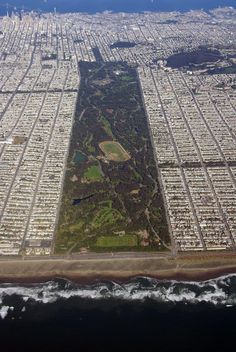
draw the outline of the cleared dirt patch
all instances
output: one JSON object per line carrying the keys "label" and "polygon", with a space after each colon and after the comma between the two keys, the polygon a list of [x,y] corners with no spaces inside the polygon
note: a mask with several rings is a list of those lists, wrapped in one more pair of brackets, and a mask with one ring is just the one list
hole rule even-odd
{"label": "cleared dirt patch", "polygon": [[15,136],[13,140],[13,144],[16,145],[20,145],[26,142],[27,138],[22,136]]}

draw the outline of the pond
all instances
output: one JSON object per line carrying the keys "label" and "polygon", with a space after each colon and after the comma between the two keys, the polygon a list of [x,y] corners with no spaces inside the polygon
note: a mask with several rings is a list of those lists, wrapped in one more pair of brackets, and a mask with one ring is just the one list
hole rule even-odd
{"label": "pond", "polygon": [[87,160],[87,156],[80,151],[76,151],[73,158],[73,162],[76,162],[74,163],[79,164]]}
{"label": "pond", "polygon": [[72,201],[72,205],[78,205],[83,201],[91,198],[95,195],[93,194],[88,196],[87,196],[83,198],[74,198]]}

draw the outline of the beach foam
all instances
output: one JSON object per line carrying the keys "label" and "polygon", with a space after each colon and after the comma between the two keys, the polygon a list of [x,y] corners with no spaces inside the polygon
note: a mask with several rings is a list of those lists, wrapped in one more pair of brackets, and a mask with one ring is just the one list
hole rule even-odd
{"label": "beach foam", "polygon": [[167,280],[162,281],[146,277],[138,277],[128,282],[123,284],[110,281],[97,282],[90,285],[80,285],[64,279],[57,279],[45,283],[33,284],[4,284],[0,285],[0,315],[1,319],[7,318],[8,313],[14,309],[6,304],[6,300],[14,296],[22,300],[24,304],[23,314],[31,304],[51,304],[61,300],[67,301],[71,298],[89,299],[97,301],[103,299],[115,299],[125,301],[134,301],[145,302],[147,299],[161,303],[169,303],[176,305],[180,303],[184,303],[194,305],[205,302],[215,306],[236,306],[236,275],[227,275],[219,278],[200,282],[194,282]]}

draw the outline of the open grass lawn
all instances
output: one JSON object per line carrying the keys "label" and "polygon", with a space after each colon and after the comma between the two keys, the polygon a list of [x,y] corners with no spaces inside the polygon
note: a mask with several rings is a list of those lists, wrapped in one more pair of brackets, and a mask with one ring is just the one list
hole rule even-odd
{"label": "open grass lawn", "polygon": [[121,75],[121,80],[124,81],[133,81],[133,77],[127,75],[123,75],[122,77]]}
{"label": "open grass lawn", "polygon": [[107,159],[113,161],[122,162],[126,161],[130,159],[130,156],[120,144],[120,143],[112,141],[105,141],[101,143],[100,142],[99,146],[102,151],[105,155]]}
{"label": "open grass lawn", "polygon": [[99,166],[95,165],[93,165],[89,167],[84,174],[84,177],[87,181],[92,182],[97,181],[101,181],[103,177],[100,170]]}
{"label": "open grass lawn", "polygon": [[103,248],[112,247],[134,247],[138,245],[137,235],[126,235],[120,236],[116,235],[118,236],[102,236],[97,239],[96,244],[97,247],[105,247]]}
{"label": "open grass lawn", "polygon": [[108,135],[112,137],[113,139],[113,134],[110,123],[109,122],[103,115],[102,117],[101,115],[100,120],[102,124],[103,128],[107,134]]}
{"label": "open grass lawn", "polygon": [[69,230],[72,234],[73,233],[77,232],[81,230],[84,224],[84,222],[82,221],[78,221],[78,222],[74,224],[69,226]]}

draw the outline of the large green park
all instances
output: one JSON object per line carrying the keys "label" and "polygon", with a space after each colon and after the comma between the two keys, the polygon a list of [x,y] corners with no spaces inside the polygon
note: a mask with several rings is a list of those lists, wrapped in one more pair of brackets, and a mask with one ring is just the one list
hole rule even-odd
{"label": "large green park", "polygon": [[66,170],[58,225],[56,232],[55,253],[73,253],[83,251],[160,250],[168,250],[170,243],[162,196],[160,190],[147,121],[143,104],[136,70],[125,63],[81,62],[80,67],[81,81]]}

